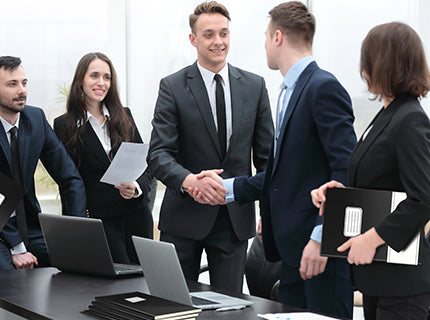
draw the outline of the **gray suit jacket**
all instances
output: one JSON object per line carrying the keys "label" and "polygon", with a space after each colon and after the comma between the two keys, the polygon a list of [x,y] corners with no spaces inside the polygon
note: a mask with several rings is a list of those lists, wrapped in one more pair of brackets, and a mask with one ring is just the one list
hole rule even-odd
{"label": "gray suit jacket", "polygon": [[[196,63],[187,67],[161,80],[158,97],[152,122],[153,128],[147,161],[153,175],[167,186],[160,214],[159,229],[164,232],[191,239],[202,239],[210,232],[218,213],[218,207],[198,204],[189,195],[180,191],[183,180],[189,173],[198,173],[202,170],[224,168],[223,178],[251,174],[251,156],[255,167],[259,172],[265,169],[273,134],[273,125],[267,92],[263,78],[229,65],[229,78],[231,91],[232,117],[232,132],[229,148],[224,159],[222,159],[217,133],[206,88]],[[227,205],[234,231],[241,241],[253,236],[255,232],[254,203],[241,205],[235,202]]]}

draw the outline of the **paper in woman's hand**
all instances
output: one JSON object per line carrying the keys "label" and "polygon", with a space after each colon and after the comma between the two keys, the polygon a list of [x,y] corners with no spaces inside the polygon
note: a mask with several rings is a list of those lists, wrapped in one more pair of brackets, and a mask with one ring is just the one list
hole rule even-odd
{"label": "paper in woman's hand", "polygon": [[114,185],[119,185],[122,183],[129,183],[137,180],[137,179],[145,170],[147,166],[146,158],[148,151],[149,145],[141,143],[133,143],[123,142],[120,146],[113,160],[100,181],[106,183]]}

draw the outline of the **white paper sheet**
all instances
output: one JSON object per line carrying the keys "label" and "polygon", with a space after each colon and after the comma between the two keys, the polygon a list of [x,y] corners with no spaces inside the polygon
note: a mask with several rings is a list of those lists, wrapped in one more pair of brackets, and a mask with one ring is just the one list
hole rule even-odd
{"label": "white paper sheet", "polygon": [[119,185],[122,183],[129,183],[135,181],[145,170],[147,166],[146,158],[149,146],[148,144],[123,142],[120,146],[113,160],[100,181],[106,183],[114,185]]}
{"label": "white paper sheet", "polygon": [[338,319],[313,313],[307,312],[295,312],[293,313],[286,313],[258,314],[259,317],[269,320],[327,320]]}

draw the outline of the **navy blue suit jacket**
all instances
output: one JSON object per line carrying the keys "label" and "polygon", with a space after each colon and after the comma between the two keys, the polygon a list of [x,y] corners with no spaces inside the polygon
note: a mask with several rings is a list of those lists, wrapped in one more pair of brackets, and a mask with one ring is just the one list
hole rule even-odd
{"label": "navy blue suit jacket", "polygon": [[[25,105],[25,109],[20,114],[19,127],[18,131],[20,164],[22,184],[25,191],[24,200],[27,222],[28,225],[39,226],[37,216],[41,211],[38,201],[35,194],[34,175],[38,160],[40,159],[52,178],[56,181],[60,188],[63,206],[63,214],[85,216],[85,211],[86,198],[83,182],[72,160],[62,144],[56,136],[47,121],[43,112],[40,108]],[[1,128],[0,133],[0,171],[13,179],[13,171],[11,161],[11,156],[10,145],[7,138],[5,130]],[[13,247],[22,241],[21,237],[18,231],[12,224],[8,222],[0,234],[0,238],[5,242],[8,247]]]}
{"label": "navy blue suit jacket", "polygon": [[240,177],[235,179],[234,188],[235,199],[241,202],[245,202],[260,199],[263,231],[263,240],[266,256],[271,261],[281,260],[292,267],[299,266],[303,249],[308,242],[313,228],[322,223],[322,218],[318,214],[318,209],[313,206],[310,195],[311,190],[332,179],[345,183],[346,179],[348,159],[356,143],[356,138],[353,127],[354,118],[349,95],[333,75],[319,68],[316,63],[312,61],[299,77],[285,113],[275,156],[273,150],[273,144],[266,171],[251,177]]}

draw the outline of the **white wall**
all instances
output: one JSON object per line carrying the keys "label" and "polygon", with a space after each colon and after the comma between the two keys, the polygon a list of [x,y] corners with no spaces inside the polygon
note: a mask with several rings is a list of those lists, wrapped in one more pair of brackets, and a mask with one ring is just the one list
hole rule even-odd
{"label": "white wall", "polygon": [[70,85],[78,61],[84,54],[94,51],[101,51],[107,54],[112,60],[118,72],[122,91],[125,98],[125,70],[126,52],[125,41],[126,37],[125,24],[125,2],[114,0],[80,0],[66,1],[44,0],[20,0],[16,1],[0,0],[1,15],[0,22],[0,55],[11,55],[21,57],[29,82],[28,104],[39,106],[43,108],[52,122],[54,116],[64,113],[63,103],[55,103],[59,95],[57,91],[59,85]]}
{"label": "white wall", "polygon": [[[152,117],[160,79],[195,61],[196,53],[188,39],[189,30],[188,17],[200,0],[177,1],[173,0],[156,1],[138,0],[76,0],[72,1],[38,0],[0,0],[2,15],[0,22],[0,55],[8,54],[22,57],[29,82],[28,103],[44,107],[50,119],[64,111],[62,104],[55,101],[58,96],[57,89],[59,85],[70,84],[78,60],[85,54],[92,51],[105,52],[112,60],[118,73],[122,101],[131,107],[144,141],[149,141]],[[308,0],[317,20],[317,29],[314,46],[314,55],[319,65],[335,74],[344,85],[352,97],[357,120],[356,125],[358,134],[380,107],[379,102],[369,102],[365,87],[358,73],[359,50],[361,42],[372,26],[395,20],[407,22],[419,32],[428,53],[430,49],[430,31],[427,26],[430,13],[430,0]],[[280,2],[271,0],[223,0],[231,15],[231,47],[228,59],[232,64],[262,75],[266,80],[272,105],[275,105],[276,92],[281,79],[281,73],[267,69],[264,47],[264,32],[267,26],[269,10]],[[423,103],[428,110],[430,106],[427,98]]]}
{"label": "white wall", "polygon": [[[428,0],[380,0],[376,1],[370,0],[351,1],[337,0],[312,0],[312,6],[317,22],[317,30],[314,45],[314,54],[320,66],[334,73],[350,94],[352,98],[356,120],[355,125],[357,134],[361,134],[372,118],[383,105],[377,101],[369,101],[370,96],[366,91],[366,87],[359,75],[359,63],[361,43],[370,29],[379,24],[395,21],[399,21],[407,23],[417,31],[426,45],[428,53],[430,48],[430,31],[427,20],[430,13],[430,5]],[[423,104],[427,108],[429,102],[426,98]]]}

